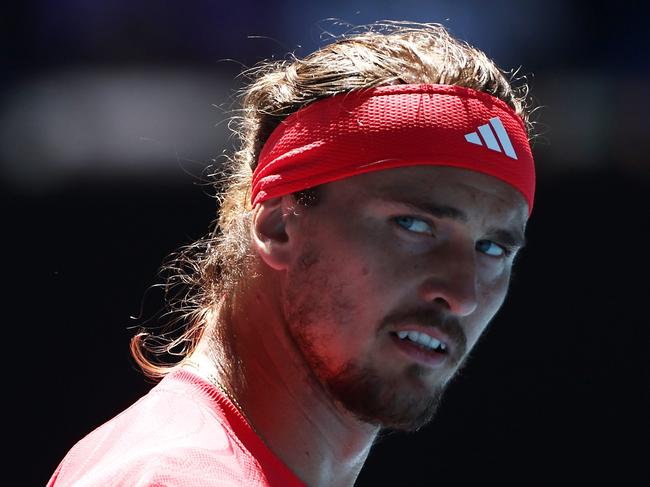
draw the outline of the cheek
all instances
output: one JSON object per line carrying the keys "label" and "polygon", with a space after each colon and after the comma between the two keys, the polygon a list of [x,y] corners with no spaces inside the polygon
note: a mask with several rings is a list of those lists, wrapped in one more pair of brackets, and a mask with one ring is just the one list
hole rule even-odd
{"label": "cheek", "polygon": [[512,269],[512,264],[508,261],[501,261],[497,259],[481,256],[477,268],[477,276],[479,289],[482,302],[487,304],[490,307],[494,307],[499,308],[503,302],[507,293],[509,283]]}
{"label": "cheek", "polygon": [[360,225],[355,229],[347,229],[340,250],[323,261],[325,267],[321,270],[330,274],[330,293],[325,300],[329,309],[327,315],[332,321],[328,327],[333,332],[328,343],[334,343],[337,350],[342,351],[339,360],[363,362],[364,357],[372,357],[385,338],[379,330],[381,324],[390,313],[403,307],[405,302],[410,302],[408,294],[413,292],[414,277],[421,273],[422,263],[417,257],[406,252],[396,239],[391,239],[385,230],[374,225],[372,221],[367,225]]}
{"label": "cheek", "polygon": [[350,286],[354,289],[355,294],[373,289],[378,290],[384,288],[388,288],[396,273],[401,266],[396,263],[395,249],[386,230],[376,219],[360,217],[361,218],[346,220],[341,227],[336,229],[337,238],[329,246],[328,252],[331,256],[332,266],[332,272],[336,272]]}
{"label": "cheek", "polygon": [[374,283],[379,272],[367,250],[356,245],[350,245],[350,241],[332,240],[325,241],[321,239],[306,246],[300,257],[288,271],[283,290],[283,300],[284,312],[290,334],[294,337],[308,360],[327,375],[334,373],[351,360],[362,355],[364,349],[373,341],[368,338],[375,335],[380,316],[378,293]]}
{"label": "cheek", "polygon": [[353,340],[363,335],[367,341],[368,329],[376,326],[393,304],[398,301],[398,295],[403,286],[397,285],[408,280],[408,275],[417,271],[417,259],[409,259],[387,227],[375,219],[361,217],[333,221],[325,219],[308,233],[309,238],[302,243],[302,251],[288,273],[289,285],[293,294],[289,298],[295,304],[300,303],[303,312],[310,310],[310,323],[321,318],[320,330],[335,330],[344,339]]}
{"label": "cheek", "polygon": [[507,294],[509,278],[509,275],[504,274],[482,286],[481,301],[489,320],[497,313],[505,300]]}
{"label": "cheek", "polygon": [[508,269],[492,279],[488,281],[484,281],[479,284],[479,305],[476,312],[473,317],[472,325],[468,331],[468,349],[471,349],[504,303],[507,293],[510,275],[510,271]]}

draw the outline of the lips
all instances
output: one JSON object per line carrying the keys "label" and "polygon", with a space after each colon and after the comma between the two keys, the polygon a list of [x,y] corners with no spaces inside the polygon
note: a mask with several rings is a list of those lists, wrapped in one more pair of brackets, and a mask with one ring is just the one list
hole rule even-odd
{"label": "lips", "polygon": [[386,344],[397,353],[396,358],[402,360],[407,359],[412,363],[420,363],[425,366],[436,367],[444,366],[450,368],[456,368],[466,355],[467,341],[464,328],[459,317],[439,307],[433,305],[426,307],[406,305],[401,309],[388,313],[380,323],[378,328],[381,335],[386,339]]}

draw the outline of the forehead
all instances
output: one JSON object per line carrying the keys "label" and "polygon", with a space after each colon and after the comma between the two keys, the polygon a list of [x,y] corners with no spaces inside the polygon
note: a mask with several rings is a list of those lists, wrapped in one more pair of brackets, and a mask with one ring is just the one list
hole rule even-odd
{"label": "forehead", "polygon": [[379,199],[399,201],[415,201],[458,209],[467,216],[485,218],[496,217],[503,222],[525,225],[528,214],[528,208],[524,196],[512,186],[494,177],[466,169],[438,166],[413,166],[370,172],[339,181],[330,184],[336,192],[345,193],[349,202],[362,202],[369,199]]}

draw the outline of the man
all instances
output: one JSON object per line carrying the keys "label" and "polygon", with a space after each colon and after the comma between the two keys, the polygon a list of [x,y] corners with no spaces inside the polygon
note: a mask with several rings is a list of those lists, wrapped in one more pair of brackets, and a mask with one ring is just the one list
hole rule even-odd
{"label": "man", "polygon": [[[442,392],[505,300],[514,258],[524,242],[524,230],[532,208],[535,181],[524,96],[519,96],[499,69],[483,53],[455,39],[438,25],[390,23],[342,38],[303,59],[264,65],[244,93],[239,129],[240,145],[229,164],[215,233],[181,253],[168,284],[185,283],[190,291],[179,300],[188,325],[181,334],[138,335],[131,344],[136,360],[149,375],[164,379],[137,403],[80,441],[60,464],[49,485],[160,485],[353,486],[380,429],[417,430],[432,419]],[[175,364],[156,359],[157,355],[181,357]]]}

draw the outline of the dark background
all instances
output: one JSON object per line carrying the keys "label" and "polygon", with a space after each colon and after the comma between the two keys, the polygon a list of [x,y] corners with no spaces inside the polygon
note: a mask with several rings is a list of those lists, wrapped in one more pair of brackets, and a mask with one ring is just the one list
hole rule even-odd
{"label": "dark background", "polygon": [[237,74],[261,60],[309,53],[349,27],[384,19],[441,22],[454,34],[483,49],[505,69],[521,67],[538,105],[538,137],[534,145],[539,177],[535,209],[508,302],[490,328],[461,377],[452,384],[437,419],[419,434],[385,434],[377,443],[359,479],[358,486],[496,483],[539,485],[612,481],[614,485],[646,485],[649,391],[647,293],[648,194],[650,190],[648,34],[641,2],[618,2],[605,7],[586,1],[347,1],[318,2],[122,1],[40,0],[4,9],[0,96],[0,178],[3,200],[4,352],[8,386],[4,394],[9,485],[44,485],[68,449],[82,436],[133,402],[150,388],[129,357],[128,344],[136,326],[153,317],[163,304],[156,273],[165,256],[204,234],[215,215],[216,203],[201,181],[206,167],[232,148],[226,121],[243,80]]}

